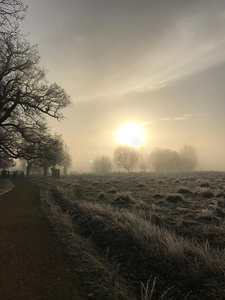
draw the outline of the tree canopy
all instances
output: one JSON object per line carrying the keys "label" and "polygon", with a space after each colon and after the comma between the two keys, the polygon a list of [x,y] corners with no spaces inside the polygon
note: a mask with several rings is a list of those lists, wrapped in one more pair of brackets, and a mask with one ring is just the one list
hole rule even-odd
{"label": "tree canopy", "polygon": [[62,119],[62,109],[70,105],[71,101],[64,89],[55,83],[48,83],[46,76],[46,71],[40,67],[40,58],[37,45],[31,45],[19,31],[19,23],[25,16],[27,7],[19,0],[0,0],[0,22],[2,30],[0,32],[0,151],[14,158],[27,158],[27,156],[35,153],[35,146],[37,149],[37,144],[43,144],[43,137],[46,145],[46,139],[49,135],[45,134],[47,127],[46,117],[49,116],[58,119]]}
{"label": "tree canopy", "polygon": [[18,32],[19,22],[25,18],[27,8],[27,4],[25,6],[21,0],[0,0],[0,24],[1,32]]}

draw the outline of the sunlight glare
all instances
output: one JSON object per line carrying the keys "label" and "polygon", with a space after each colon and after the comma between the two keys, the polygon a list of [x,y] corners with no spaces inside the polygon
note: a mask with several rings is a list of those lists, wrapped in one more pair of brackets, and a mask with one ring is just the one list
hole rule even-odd
{"label": "sunlight glare", "polygon": [[119,142],[120,143],[127,146],[134,147],[140,147],[144,141],[145,137],[144,132],[141,126],[137,124],[127,124],[125,125],[119,129],[117,137]]}

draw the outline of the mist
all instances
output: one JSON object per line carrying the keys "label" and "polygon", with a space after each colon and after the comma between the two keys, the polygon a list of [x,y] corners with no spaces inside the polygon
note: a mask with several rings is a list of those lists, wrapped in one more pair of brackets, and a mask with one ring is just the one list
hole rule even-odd
{"label": "mist", "polygon": [[62,135],[69,148],[73,161],[71,171],[84,172],[91,171],[90,161],[101,155],[113,156],[113,152],[118,145],[117,132],[126,123],[142,124],[145,134],[145,140],[142,146],[148,153],[158,147],[171,149],[177,151],[185,144],[191,145],[196,148],[199,160],[198,170],[225,170],[224,137],[225,121],[223,115],[225,108],[224,95],[225,89],[223,80],[225,71],[225,56],[224,52],[225,40],[225,5],[223,1],[172,1],[168,2],[162,1],[80,1],[38,1],[30,0],[26,19],[22,23],[23,31],[29,33],[29,41],[38,44],[43,66],[48,70],[48,79],[62,85],[73,100],[73,106],[64,110],[65,119],[60,123],[49,118],[51,130]]}

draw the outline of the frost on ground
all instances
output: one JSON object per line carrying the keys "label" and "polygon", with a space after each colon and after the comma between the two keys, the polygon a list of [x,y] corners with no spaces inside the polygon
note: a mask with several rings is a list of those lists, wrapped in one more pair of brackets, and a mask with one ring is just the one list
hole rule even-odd
{"label": "frost on ground", "polygon": [[[123,173],[103,175],[91,174],[79,174],[43,183],[49,186],[49,205],[57,207],[58,215],[61,219],[69,218],[70,222],[69,232],[75,234],[82,240],[88,242],[85,253],[89,247],[91,254],[95,250],[99,257],[104,269],[109,270],[108,274],[113,274],[111,284],[118,282],[123,282],[124,291],[123,296],[127,290],[134,294],[137,300],[153,299],[200,300],[223,299],[225,287],[224,267],[225,251],[224,247],[225,225],[225,173],[209,172],[195,172],[183,174],[171,174],[135,173],[129,174]],[[145,289],[154,290],[154,298],[146,297],[141,290],[141,284]],[[112,300],[127,299],[124,295],[121,299],[113,294]],[[64,238],[65,245],[69,242],[70,238]],[[122,286],[120,284],[119,293],[121,295]],[[73,253],[78,253],[76,248]]]}

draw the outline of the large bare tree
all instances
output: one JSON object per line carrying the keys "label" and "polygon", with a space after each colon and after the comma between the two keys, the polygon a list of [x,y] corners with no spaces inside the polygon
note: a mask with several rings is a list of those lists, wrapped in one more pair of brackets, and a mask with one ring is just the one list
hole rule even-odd
{"label": "large bare tree", "polygon": [[46,72],[39,66],[40,58],[37,47],[32,45],[20,34],[18,24],[25,17],[26,8],[20,0],[0,0],[0,22],[2,30],[0,30],[0,138],[0,151],[3,151],[12,157],[16,158],[22,157],[23,151],[20,145],[24,145],[24,141],[33,144],[42,142],[43,132],[46,128],[46,122],[45,117],[48,116],[58,119],[62,119],[62,109],[69,105],[71,102],[70,98],[63,89],[55,83],[48,83],[46,77]]}
{"label": "large bare tree", "polygon": [[27,8],[27,6],[23,4],[24,3],[20,0],[0,0],[0,32],[18,32],[19,25],[19,21],[23,20],[25,16]]}

